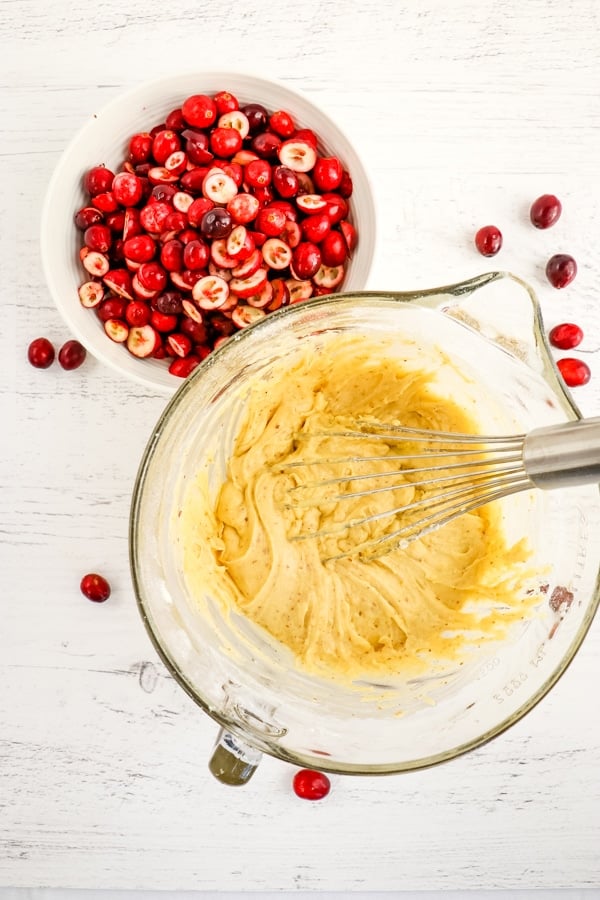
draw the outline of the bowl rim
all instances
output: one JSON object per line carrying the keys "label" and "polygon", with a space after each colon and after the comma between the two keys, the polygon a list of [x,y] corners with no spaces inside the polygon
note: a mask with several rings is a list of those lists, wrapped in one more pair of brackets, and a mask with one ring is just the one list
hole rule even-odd
{"label": "bowl rim", "polygon": [[[251,734],[201,697],[163,643],[147,612],[138,575],[139,511],[147,474],[152,461],[153,451],[171,417],[205,371],[212,366],[221,354],[228,354],[226,343],[201,364],[179,388],[162,412],[153,429],[141,459],[132,494],[129,525],[129,549],[130,569],[138,610],[155,650],[176,682],[198,706],[223,728],[239,737],[243,742],[281,760],[297,766],[313,768],[333,774],[370,775],[388,775],[431,768],[459,757],[486,744],[512,727],[538,705],[565,673],[575,658],[591,626],[600,604],[600,571],[596,576],[595,591],[589,599],[585,613],[563,656],[536,691],[511,713],[479,735],[438,753],[394,764],[360,764],[329,761],[327,757],[297,754],[278,744]],[[455,284],[419,291],[394,292],[374,291],[345,292],[317,298],[312,304],[317,308],[340,304],[352,300],[383,303],[417,301],[425,296],[445,292],[460,296],[467,287],[505,277],[512,278],[527,287],[524,282],[509,273],[495,272]],[[274,321],[298,314],[301,303],[295,306],[285,307],[237,334],[236,341],[250,340],[252,332],[265,328]],[[539,304],[532,291],[528,288],[534,311],[536,336],[546,345]],[[581,412],[563,387],[560,394],[564,410],[577,419],[581,419]],[[560,386],[558,378],[554,389]]]}
{"label": "bowl rim", "polygon": [[180,379],[172,375],[173,384],[160,383],[153,377],[151,368],[137,365],[147,360],[135,359],[135,369],[123,365],[104,349],[104,342],[109,338],[98,332],[103,342],[93,340],[80,328],[76,316],[70,314],[71,303],[76,301],[76,289],[69,300],[63,300],[49,244],[49,237],[53,228],[53,209],[72,154],[89,133],[93,133],[101,119],[154,89],[164,90],[171,85],[176,88],[189,80],[197,80],[200,91],[203,79],[222,80],[225,85],[228,78],[243,79],[268,91],[270,87],[280,90],[327,120],[336,137],[353,149],[360,171],[361,180],[366,188],[365,195],[360,202],[366,202],[368,208],[365,218],[369,220],[368,236],[363,240],[366,250],[362,262],[364,270],[360,286],[343,285],[352,291],[366,289],[372,272],[377,248],[377,212],[372,178],[362,158],[354,149],[354,145],[344,130],[328,112],[318,106],[308,95],[279,79],[257,75],[233,67],[227,70],[215,69],[199,70],[192,68],[141,82],[126,89],[105,103],[82,124],[64,147],[48,181],[41,210],[39,232],[41,261],[46,285],[55,306],[75,338],[80,341],[96,360],[132,381],[167,397],[172,396],[180,387]]}

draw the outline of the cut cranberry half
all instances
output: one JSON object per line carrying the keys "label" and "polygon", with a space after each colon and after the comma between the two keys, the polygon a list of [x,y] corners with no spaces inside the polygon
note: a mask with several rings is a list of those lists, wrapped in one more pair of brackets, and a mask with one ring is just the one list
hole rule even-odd
{"label": "cut cranberry half", "polygon": [[331,785],[329,778],[324,774],[315,770],[303,769],[295,773],[293,780],[293,789],[297,796],[302,799],[314,801],[322,799],[330,793]]}
{"label": "cut cranberry half", "polygon": [[84,575],[80,584],[80,588],[85,597],[94,602],[104,602],[110,597],[111,589],[107,580],[101,575],[94,573]]}

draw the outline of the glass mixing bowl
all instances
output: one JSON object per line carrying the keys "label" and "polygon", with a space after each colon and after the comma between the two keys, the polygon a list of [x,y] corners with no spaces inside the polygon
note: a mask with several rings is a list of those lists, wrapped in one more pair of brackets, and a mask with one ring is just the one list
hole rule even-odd
{"label": "glass mixing bowl", "polygon": [[265,376],[301,342],[312,342],[316,349],[329,333],[357,334],[392,342],[400,354],[407,336],[426,352],[441,346],[454,364],[440,375],[439,389],[477,404],[479,420],[489,433],[525,432],[533,428],[580,417],[552,362],[537,301],[528,285],[509,273],[492,272],[458,284],[419,292],[338,294],[286,308],[236,335],[210,356],[177,391],[155,427],[143,457],[133,495],[130,534],[131,566],[140,612],[156,649],[176,681],[223,727],[209,767],[225,783],[239,784],[250,778],[263,751],[297,765],[348,774],[403,772],[448,760],[489,740],[519,719],[544,696],[569,665],[589,626],[599,602],[600,506],[597,485],[521,494],[502,500],[504,524],[509,537],[527,536],[533,549],[534,581],[532,589],[542,598],[538,608],[503,640],[485,646],[464,666],[432,668],[428,676],[399,681],[380,679],[346,685],[307,674],[295,666],[290,653],[272,642],[238,613],[225,614],[208,587],[204,598],[191,598],[184,578],[178,516],[187,486],[201,470],[207,473],[210,492],[217,495],[244,406],[244,393],[252,379]]}

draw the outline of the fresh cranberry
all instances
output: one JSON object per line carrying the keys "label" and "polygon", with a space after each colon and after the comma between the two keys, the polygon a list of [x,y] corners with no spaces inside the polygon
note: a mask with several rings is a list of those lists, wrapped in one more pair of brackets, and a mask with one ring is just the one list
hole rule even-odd
{"label": "fresh cranberry", "polygon": [[260,206],[258,199],[249,193],[242,192],[233,197],[227,204],[227,210],[231,215],[233,220],[239,224],[247,224],[255,219],[259,210]]}
{"label": "fresh cranberry", "polygon": [[115,176],[112,188],[112,194],[119,205],[126,207],[136,206],[141,201],[143,194],[143,184],[140,178],[136,175],[125,172],[121,172]]}
{"label": "fresh cranberry", "polygon": [[564,288],[573,281],[577,273],[577,265],[575,259],[571,256],[567,254],[556,254],[550,258],[546,266],[546,275],[551,285],[558,289]]}
{"label": "fresh cranberry", "polygon": [[194,354],[183,358],[178,357],[173,360],[169,367],[170,374],[183,378],[188,377],[201,362],[200,358]]}
{"label": "fresh cranberry", "polygon": [[339,186],[338,191],[342,198],[347,199],[352,195],[353,191],[353,182],[349,172],[345,169],[342,174],[342,178]]}
{"label": "fresh cranberry", "polygon": [[124,299],[117,297],[110,297],[105,300],[96,308],[97,314],[101,321],[105,322],[112,318],[117,319],[121,319],[125,318],[126,310],[126,302]]}
{"label": "fresh cranberry", "polygon": [[265,129],[267,127],[268,119],[268,112],[263,105],[256,103],[250,103],[241,108],[248,120],[250,134],[254,134]]}
{"label": "fresh cranberry", "polygon": [[276,207],[268,206],[260,210],[256,219],[256,229],[271,237],[276,237],[281,233],[286,221],[286,217],[282,210]]}
{"label": "fresh cranberry", "polygon": [[167,130],[174,131],[179,133],[185,129],[186,125],[185,121],[183,117],[181,108],[173,109],[166,118],[165,123]]}
{"label": "fresh cranberry", "polygon": [[125,317],[126,321],[130,326],[139,327],[149,324],[151,312],[150,308],[147,303],[140,300],[133,300],[127,306],[125,312]]}
{"label": "fresh cranberry", "polygon": [[330,231],[325,237],[320,245],[322,260],[323,264],[330,267],[335,266],[342,265],[345,261],[347,257],[347,247],[346,242],[341,233],[334,231]]}
{"label": "fresh cranberry", "polygon": [[208,338],[208,334],[206,326],[204,322],[197,322],[185,316],[182,320],[180,326],[181,332],[188,335],[195,344],[202,344],[206,342]]}
{"label": "fresh cranberry", "polygon": [[331,785],[329,778],[323,773],[314,770],[302,769],[295,773],[293,780],[293,790],[299,798],[313,801],[322,799],[330,793]]}
{"label": "fresh cranberry", "polygon": [[187,217],[190,225],[194,227],[199,227],[205,214],[210,210],[215,209],[215,202],[207,198],[201,197],[193,201],[189,207],[187,213]]}
{"label": "fresh cranberry", "polygon": [[336,157],[319,157],[316,162],[313,171],[312,176],[315,187],[322,192],[326,192],[335,191],[339,186],[341,182],[343,173],[343,168],[340,160]]}
{"label": "fresh cranberry", "polygon": [[312,129],[304,128],[302,129],[298,129],[293,136],[294,140],[302,141],[306,141],[313,146],[314,149],[316,149],[318,144],[318,140],[315,133]]}
{"label": "fresh cranberry", "polygon": [[84,231],[91,226],[103,222],[104,216],[102,212],[94,207],[84,207],[77,212],[74,218],[77,228]]}
{"label": "fresh cranberry", "polygon": [[140,214],[140,223],[143,229],[151,234],[160,234],[163,230],[167,219],[173,210],[171,206],[164,202],[156,202],[148,204],[141,209]]}
{"label": "fresh cranberry", "polygon": [[277,154],[282,142],[280,137],[270,132],[263,132],[256,135],[253,139],[251,145],[253,150],[262,158],[273,159],[277,158]]}
{"label": "fresh cranberry", "polygon": [[181,145],[179,135],[175,132],[169,129],[165,129],[154,136],[152,146],[152,156],[159,166],[162,166],[170,155],[180,149]]}
{"label": "fresh cranberry", "polygon": [[533,225],[540,229],[546,229],[554,225],[560,217],[562,210],[562,206],[560,201],[555,195],[549,194],[544,194],[536,199],[532,205],[530,211],[530,218]]}
{"label": "fresh cranberry", "polygon": [[250,162],[245,168],[245,179],[248,185],[252,187],[262,187],[271,183],[272,173],[271,167],[267,161],[263,159],[258,159]]}
{"label": "fresh cranberry", "polygon": [[272,178],[273,185],[280,197],[287,199],[297,196],[299,188],[299,182],[296,173],[287,167],[282,165],[273,167]]}
{"label": "fresh cranberry", "polygon": [[115,212],[107,214],[105,222],[112,232],[122,235],[125,223],[125,210],[119,210]]}
{"label": "fresh cranberry", "polygon": [[586,363],[579,359],[567,357],[557,360],[557,366],[567,386],[574,387],[584,385],[589,382],[591,375],[590,369]]}
{"label": "fresh cranberry", "polygon": [[183,267],[183,256],[184,244],[179,239],[171,239],[163,244],[160,255],[160,260],[163,267],[170,272],[179,272]]}
{"label": "fresh cranberry", "polygon": [[574,348],[580,344],[584,336],[581,328],[575,324],[571,323],[563,323],[553,327],[549,333],[549,340],[554,347],[565,350]]}
{"label": "fresh cranberry", "polygon": [[124,254],[127,259],[140,263],[148,262],[153,259],[156,251],[156,243],[148,234],[141,234],[130,238],[124,242]]}
{"label": "fresh cranberry", "polygon": [[331,222],[327,213],[318,213],[306,217],[300,224],[302,232],[306,240],[315,243],[320,243],[331,230]]}
{"label": "fresh cranberry", "polygon": [[110,213],[116,211],[118,208],[118,204],[111,191],[97,194],[92,199],[92,203],[96,208],[105,213]]}
{"label": "fresh cranberry", "polygon": [[289,138],[294,134],[296,129],[294,121],[291,115],[287,112],[283,110],[276,110],[269,118],[269,126],[272,131],[282,138]]}
{"label": "fresh cranberry", "polygon": [[193,165],[199,167],[203,167],[212,162],[213,155],[209,148],[209,139],[207,135],[202,134],[192,139],[188,139],[185,146],[185,151],[189,161]]}
{"label": "fresh cranberry", "polygon": [[224,90],[216,93],[213,98],[217,109],[217,114],[221,116],[229,112],[235,111],[239,109],[239,103],[234,94]]}
{"label": "fresh cranberry", "polygon": [[182,115],[184,119],[190,126],[200,128],[207,128],[214,124],[217,114],[217,108],[213,99],[206,95],[192,95],[186,99],[182,105]]}
{"label": "fresh cranberry", "polygon": [[110,191],[114,177],[114,173],[104,166],[95,166],[87,172],[84,178],[84,188],[92,198],[100,194]]}
{"label": "fresh cranberry", "polygon": [[163,183],[165,184],[156,184],[153,186],[151,191],[150,202],[159,202],[171,204],[175,195],[177,192],[177,188],[171,184]]}
{"label": "fresh cranberry", "polygon": [[231,232],[233,227],[233,219],[231,213],[221,207],[215,207],[205,212],[200,223],[200,230],[205,237],[213,239],[221,239],[228,236]]}
{"label": "fresh cranberry", "polygon": [[51,342],[47,338],[41,337],[32,341],[28,348],[28,359],[31,365],[35,367],[44,369],[49,367],[53,362],[55,358],[55,351]]}
{"label": "fresh cranberry", "polygon": [[66,342],[59,350],[58,359],[59,363],[64,370],[73,370],[81,366],[85,360],[86,356],[86,351],[79,341],[73,339]]}
{"label": "fresh cranberry", "polygon": [[326,211],[332,224],[335,224],[346,218],[348,214],[348,205],[345,199],[340,194],[327,192],[322,195],[322,199],[327,203]]}
{"label": "fresh cranberry", "polygon": [[208,246],[204,241],[197,240],[192,241],[185,245],[183,252],[183,262],[186,268],[194,270],[207,268],[210,257],[210,250]]}
{"label": "fresh cranberry", "polygon": [[139,165],[148,162],[151,156],[152,146],[152,139],[149,133],[139,133],[132,136],[129,143],[129,160],[135,165]]}
{"label": "fresh cranberry", "polygon": [[167,316],[178,316],[183,310],[182,299],[180,294],[175,291],[167,291],[152,300],[151,305],[153,310]]}
{"label": "fresh cranberry", "polygon": [[84,244],[91,250],[106,253],[109,249],[112,243],[112,233],[108,226],[101,224],[96,224],[89,227],[84,234]]}
{"label": "fresh cranberry", "polygon": [[151,324],[158,332],[167,333],[174,331],[178,323],[178,318],[177,314],[172,314],[162,313],[154,309],[151,314]]}
{"label": "fresh cranberry", "polygon": [[142,286],[148,291],[162,291],[166,287],[167,281],[167,275],[165,270],[157,262],[146,262],[141,265],[137,272],[137,276]]}
{"label": "fresh cranberry", "polygon": [[104,602],[110,597],[111,589],[107,580],[102,576],[91,572],[83,577],[80,584],[80,588],[85,597],[94,602]]}
{"label": "fresh cranberry", "polygon": [[298,212],[291,203],[286,200],[280,199],[282,200],[272,200],[269,207],[280,209],[284,213],[286,220],[295,222],[298,218]]}
{"label": "fresh cranberry", "polygon": [[496,255],[501,248],[503,240],[500,230],[496,226],[491,225],[483,227],[478,230],[475,236],[475,245],[480,254],[486,257],[490,257]]}
{"label": "fresh cranberry", "polygon": [[299,279],[304,280],[312,278],[320,268],[322,262],[321,253],[316,244],[309,242],[301,242],[294,250],[292,256],[292,267]]}
{"label": "fresh cranberry", "polygon": [[272,189],[270,185],[264,185],[266,186],[258,187],[253,189],[253,194],[258,201],[261,207],[267,206],[273,202],[274,196]]}
{"label": "fresh cranberry", "polygon": [[210,138],[210,147],[212,152],[217,156],[224,158],[229,158],[235,155],[242,147],[242,138],[239,132],[233,128],[227,128],[217,127],[212,132]]}

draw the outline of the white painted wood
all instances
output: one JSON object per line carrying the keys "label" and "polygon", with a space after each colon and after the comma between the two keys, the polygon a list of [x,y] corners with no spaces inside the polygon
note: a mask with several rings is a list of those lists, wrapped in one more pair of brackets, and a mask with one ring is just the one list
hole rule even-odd
{"label": "white painted wood", "polygon": [[[389,778],[336,778],[331,796],[321,804],[302,803],[290,792],[291,768],[267,758],[247,788],[227,791],[210,778],[205,765],[217,730],[165,674],[138,620],[128,573],[127,522],[130,491],[142,448],[164,402],[90,361],[75,373],[32,370],[24,357],[29,340],[44,333],[59,343],[68,337],[44,286],[38,254],[38,221],[44,189],[61,150],[91,111],[138,81],[183,69],[234,67],[280,78],[321,104],[351,136],[369,165],[379,209],[378,254],[370,287],[408,288],[453,281],[499,265],[528,278],[539,292],[548,326],[565,319],[582,323],[593,380],[575,396],[586,414],[600,414],[600,175],[600,11],[594,0],[497,0],[493,4],[467,0],[315,0],[268,2],[121,0],[5,0],[0,4],[1,240],[2,305],[0,402],[2,411],[0,703],[0,884],[17,887],[287,891],[400,891],[470,889],[597,888],[600,884],[600,731],[597,692],[600,676],[600,622],[596,622],[575,662],[548,698],[510,732],[469,756],[430,771]],[[539,233],[526,221],[529,203],[546,190],[562,196],[565,214],[555,229]],[[544,260],[558,251],[573,252],[581,266],[577,281],[563,292],[554,291],[543,279]],[[79,596],[78,578],[89,569],[106,572],[115,590],[108,604],[96,607]],[[489,264],[471,246],[477,226],[497,223],[506,235],[502,254]]]}

